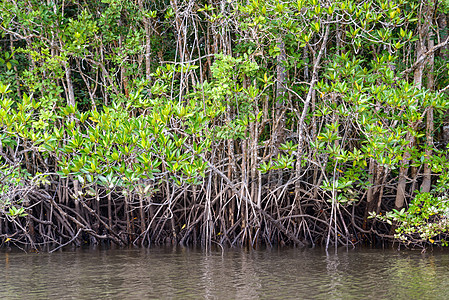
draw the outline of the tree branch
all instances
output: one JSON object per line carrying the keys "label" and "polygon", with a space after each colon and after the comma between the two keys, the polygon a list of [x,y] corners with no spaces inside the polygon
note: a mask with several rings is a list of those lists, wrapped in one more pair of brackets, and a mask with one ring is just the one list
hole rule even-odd
{"label": "tree branch", "polygon": [[449,44],[449,36],[445,41],[441,43],[436,45],[420,56],[416,62],[409,68],[405,70],[402,72],[401,73],[402,76],[406,75],[412,72],[422,64],[426,62],[431,54],[432,54],[439,49]]}

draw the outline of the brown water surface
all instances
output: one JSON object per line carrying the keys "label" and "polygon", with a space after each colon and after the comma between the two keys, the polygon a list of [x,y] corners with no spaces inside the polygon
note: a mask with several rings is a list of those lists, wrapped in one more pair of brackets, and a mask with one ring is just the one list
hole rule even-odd
{"label": "brown water surface", "polygon": [[389,250],[359,249],[355,250],[339,249],[337,255],[333,250],[328,252],[321,249],[268,249],[255,251],[237,250],[214,251],[207,253],[199,249],[173,247],[160,247],[147,249],[120,249],[116,250],[86,249],[69,250],[50,254],[44,253],[0,252],[0,299],[449,299],[449,252],[422,253],[407,251],[401,252]]}

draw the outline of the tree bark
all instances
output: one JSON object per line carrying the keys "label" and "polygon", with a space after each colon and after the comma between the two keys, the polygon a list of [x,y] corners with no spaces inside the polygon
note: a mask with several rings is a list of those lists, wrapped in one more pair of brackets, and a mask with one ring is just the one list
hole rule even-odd
{"label": "tree bark", "polygon": [[[434,112],[433,107],[429,107],[427,112],[426,125],[426,148],[425,152],[426,156],[425,159],[428,160],[430,159],[432,155],[434,123]],[[421,192],[425,193],[430,192],[431,184],[431,166],[429,162],[424,164],[423,181],[421,187]],[[432,52],[429,62],[429,68],[427,80],[427,87],[430,91],[434,89],[434,77],[433,73],[434,69],[434,56]],[[432,37],[428,37],[428,44],[429,48],[432,48],[434,44]]]}
{"label": "tree bark", "polygon": [[285,138],[285,98],[286,87],[285,89],[286,79],[287,75],[285,66],[286,62],[285,42],[280,37],[277,42],[280,52],[277,58],[277,81],[276,86],[275,115],[273,137],[273,156],[276,156],[278,153],[280,145],[284,142]]}
{"label": "tree bark", "polygon": [[66,85],[67,93],[67,98],[68,96],[67,102],[68,106],[74,107],[76,105],[73,87],[73,85],[71,77],[71,71],[69,63],[69,61],[66,61],[62,64],[64,64],[66,80],[67,86]]}

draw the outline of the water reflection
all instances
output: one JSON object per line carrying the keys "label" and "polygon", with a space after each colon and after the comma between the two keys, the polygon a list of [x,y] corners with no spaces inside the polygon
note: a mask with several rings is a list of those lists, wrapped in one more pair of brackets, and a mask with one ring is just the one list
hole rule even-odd
{"label": "water reflection", "polygon": [[20,252],[0,253],[0,283],[0,299],[144,299],[153,298],[186,299],[341,299],[363,298],[400,299],[447,298],[449,294],[449,254],[442,252],[426,254],[377,250],[353,250],[339,249],[338,253],[328,253],[320,249],[280,249],[258,251],[232,250],[205,253],[197,248],[163,248],[118,250],[82,249],[49,254],[27,254]]}

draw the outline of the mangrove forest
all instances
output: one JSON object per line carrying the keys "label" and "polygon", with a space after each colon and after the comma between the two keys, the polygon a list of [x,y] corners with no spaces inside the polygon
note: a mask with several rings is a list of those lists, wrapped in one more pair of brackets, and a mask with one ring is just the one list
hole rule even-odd
{"label": "mangrove forest", "polygon": [[122,0],[0,0],[0,245],[54,251],[68,245],[111,244],[145,246],[164,244],[239,247],[294,245],[298,247],[376,245],[390,241],[399,247],[424,248],[449,244],[449,0]]}

